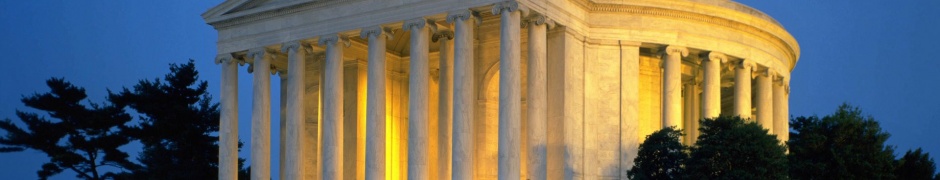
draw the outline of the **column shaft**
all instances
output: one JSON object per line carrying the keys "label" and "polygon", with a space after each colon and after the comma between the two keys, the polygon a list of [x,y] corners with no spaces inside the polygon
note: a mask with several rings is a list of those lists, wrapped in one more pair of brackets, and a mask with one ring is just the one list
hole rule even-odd
{"label": "column shaft", "polygon": [[286,133],[287,133],[286,129],[288,128],[286,123],[287,117],[286,118],[287,104],[287,89],[288,79],[286,72],[279,72],[278,75],[281,83],[280,87],[279,120],[279,129],[281,130],[279,136],[279,155],[278,160],[279,166],[279,179],[285,179],[285,163],[286,161],[285,156],[287,136]]}
{"label": "column shaft", "polygon": [[428,144],[429,88],[429,67],[428,63],[429,43],[429,31],[427,20],[423,18],[420,18],[407,21],[403,26],[403,29],[411,31],[410,50],[409,98],[408,124],[408,180],[424,180],[429,179],[428,154]]}
{"label": "column shaft", "polygon": [[343,119],[344,106],[343,79],[343,41],[344,40],[337,35],[321,36],[319,43],[326,46],[326,56],[324,70],[323,106],[322,137],[322,142],[321,146],[322,150],[321,157],[322,180],[338,180],[343,179],[343,163],[342,158],[344,157],[343,146],[344,142],[342,129],[344,124]]}
{"label": "column shaft", "polygon": [[544,16],[540,16],[538,19],[528,22],[528,56],[527,97],[528,139],[528,171],[529,179],[534,180],[545,180],[547,174],[546,170],[547,166],[547,136],[546,132],[547,124],[546,103],[547,94],[546,69],[547,27]]}
{"label": "column shaft", "polygon": [[735,70],[734,98],[735,102],[734,107],[734,112],[736,116],[739,116],[744,119],[751,119],[751,79],[752,67],[747,60],[742,60],[737,66]]}
{"label": "column shaft", "polygon": [[454,76],[453,103],[452,166],[452,180],[473,180],[473,174],[473,107],[474,103],[473,98],[473,53],[473,22],[470,10],[461,10],[449,14],[447,18],[448,22],[453,23],[455,32],[454,47]]}
{"label": "column shaft", "polygon": [[442,33],[436,37],[440,45],[439,52],[440,57],[439,60],[439,93],[438,102],[439,108],[438,121],[439,125],[438,142],[438,159],[439,163],[437,169],[439,177],[434,178],[440,180],[444,180],[451,179],[451,160],[450,162],[451,154],[452,115],[453,93],[452,89],[453,87],[453,50],[454,46],[453,41],[449,41],[453,38],[453,32],[447,31]]}
{"label": "column shaft", "polygon": [[772,84],[771,73],[766,70],[761,70],[758,75],[756,79],[757,87],[756,102],[757,112],[756,117],[757,121],[763,128],[768,129],[772,134],[774,131],[773,125],[774,113],[772,89]]}
{"label": "column shaft", "polygon": [[381,26],[362,30],[361,37],[369,40],[368,50],[367,95],[366,136],[366,159],[365,180],[381,180],[385,179],[385,143],[386,135],[385,131],[386,125],[385,118],[386,96],[385,98],[386,80],[386,44],[387,36]]}
{"label": "column shaft", "polygon": [[304,119],[305,101],[305,51],[299,42],[291,42],[281,46],[288,54],[288,67],[286,95],[286,106],[287,106],[285,123],[286,125],[282,131],[286,131],[285,151],[286,155],[284,166],[284,179],[303,179],[303,163],[304,157],[302,151],[302,144],[305,133],[305,124]]}
{"label": "column shaft", "polygon": [[238,64],[234,59],[229,56],[220,58],[219,62],[222,68],[221,80],[220,107],[219,154],[219,180],[233,180],[237,179],[238,169],[238,109],[237,105],[238,99]]}
{"label": "column shaft", "polygon": [[251,179],[270,179],[270,110],[271,106],[270,101],[270,94],[271,89],[270,84],[271,68],[269,56],[264,48],[252,49],[250,53],[254,59],[253,64],[253,86],[252,113],[251,150],[250,154],[251,158]]}
{"label": "column shaft", "polygon": [[703,118],[715,118],[719,116],[721,111],[721,100],[720,87],[721,83],[720,68],[720,63],[726,59],[726,55],[715,52],[711,52],[706,59],[702,61],[703,74],[702,99],[702,111]]}
{"label": "column shaft", "polygon": [[773,88],[773,105],[774,109],[773,113],[774,115],[773,124],[773,133],[777,135],[777,136],[780,141],[785,143],[788,139],[789,133],[789,116],[787,110],[787,97],[784,83],[786,82],[782,80],[774,83]]}
{"label": "column shaft", "polygon": [[693,93],[692,100],[692,119],[691,126],[686,128],[691,129],[689,136],[691,140],[689,144],[694,144],[696,141],[699,133],[700,121],[703,119],[701,115],[701,90],[699,86],[696,86],[701,83],[696,83],[692,89]]}
{"label": "column shaft", "polygon": [[520,169],[521,117],[521,50],[520,28],[521,14],[517,11],[518,5],[513,2],[506,2],[496,4],[493,9],[494,14],[501,15],[500,22],[500,47],[499,68],[498,133],[498,178],[502,180],[510,180],[520,179]]}
{"label": "column shaft", "polygon": [[694,115],[693,117],[694,102],[693,98],[694,94],[694,83],[685,83],[683,89],[683,104],[684,126],[683,131],[687,135],[683,137],[684,141],[687,145],[692,145],[690,144],[692,137],[693,131],[692,126],[693,128]]}
{"label": "column shaft", "polygon": [[681,58],[688,55],[688,51],[685,47],[675,46],[668,46],[663,56],[662,95],[662,123],[663,127],[670,127],[674,126],[679,129],[683,128],[682,103]]}

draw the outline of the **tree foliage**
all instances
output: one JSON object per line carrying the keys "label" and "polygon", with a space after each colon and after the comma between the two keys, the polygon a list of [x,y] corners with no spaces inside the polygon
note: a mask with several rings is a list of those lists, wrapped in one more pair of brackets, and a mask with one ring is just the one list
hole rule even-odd
{"label": "tree foliage", "polygon": [[24,130],[8,119],[0,121],[0,129],[6,130],[6,136],[0,137],[0,152],[15,152],[31,149],[40,151],[46,154],[50,159],[37,173],[40,179],[45,179],[66,170],[74,171],[79,179],[100,179],[112,177],[116,174],[111,172],[103,173],[100,168],[107,166],[122,168],[133,168],[135,165],[127,160],[128,155],[117,148],[131,141],[118,130],[133,118],[123,110],[124,106],[106,103],[97,104],[92,102],[87,105],[81,103],[87,96],[83,88],[75,86],[61,78],[52,78],[46,82],[51,92],[24,97],[21,101],[27,106],[48,113],[48,118],[35,113],[20,111],[16,113],[22,123],[26,125]]}
{"label": "tree foliage", "polygon": [[870,116],[863,116],[860,109],[843,103],[833,114],[820,118],[816,116],[804,117],[798,117],[791,120],[791,128],[796,132],[791,132],[789,143],[790,151],[789,157],[790,163],[790,177],[796,179],[894,179],[894,161],[893,148],[885,145],[885,141],[891,136],[882,130],[879,123]]}
{"label": "tree foliage", "polygon": [[195,68],[194,62],[190,60],[187,64],[170,64],[170,72],[162,79],[142,80],[131,89],[125,88],[122,92],[110,95],[110,99],[117,104],[124,104],[141,114],[140,123],[125,130],[125,134],[138,140],[144,145],[143,151],[137,158],[144,168],[133,171],[135,179],[218,179],[218,137],[211,134],[219,131],[219,108],[217,103],[211,103],[211,97],[207,91],[207,82],[198,80],[198,73]]}
{"label": "tree foliage", "polygon": [[638,157],[634,159],[634,166],[628,172],[629,179],[644,179],[659,180],[678,179],[682,177],[684,172],[684,162],[688,159],[688,155],[685,151],[686,147],[681,144],[679,139],[683,134],[678,130],[671,127],[667,127],[648,135],[646,139],[639,147]]}
{"label": "tree foliage", "polygon": [[687,179],[786,179],[787,160],[785,153],[786,149],[776,138],[755,122],[746,122],[738,117],[723,116],[718,118],[701,120],[701,135],[690,151],[691,155],[686,164]]}
{"label": "tree foliage", "polygon": [[940,174],[935,174],[935,163],[933,159],[929,157],[929,153],[922,152],[922,149],[919,148],[913,151],[909,150],[898,161],[898,165],[895,171],[896,179],[930,179],[936,176],[940,176]]}

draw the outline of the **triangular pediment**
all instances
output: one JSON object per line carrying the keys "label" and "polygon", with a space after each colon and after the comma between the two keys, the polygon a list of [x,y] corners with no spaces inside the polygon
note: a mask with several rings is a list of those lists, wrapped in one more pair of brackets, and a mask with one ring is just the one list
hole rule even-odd
{"label": "triangular pediment", "polygon": [[274,10],[297,5],[300,4],[325,0],[226,0],[226,1],[208,10],[202,14],[203,19],[208,23],[211,23],[233,18],[261,12]]}

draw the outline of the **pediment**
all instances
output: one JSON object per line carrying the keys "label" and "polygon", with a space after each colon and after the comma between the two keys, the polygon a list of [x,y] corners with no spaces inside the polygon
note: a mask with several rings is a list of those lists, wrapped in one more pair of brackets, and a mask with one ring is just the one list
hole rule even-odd
{"label": "pediment", "polygon": [[226,0],[226,1],[208,10],[202,14],[203,19],[209,24],[239,17],[270,11],[282,9],[299,5],[325,1],[332,1],[330,0]]}

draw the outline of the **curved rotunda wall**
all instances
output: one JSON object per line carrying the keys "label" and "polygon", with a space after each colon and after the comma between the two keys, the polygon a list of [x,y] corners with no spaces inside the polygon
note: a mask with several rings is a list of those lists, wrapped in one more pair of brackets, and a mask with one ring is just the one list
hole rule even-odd
{"label": "curved rotunda wall", "polygon": [[[789,76],[799,57],[799,48],[794,38],[777,22],[762,12],[732,1],[721,0],[514,0],[531,15],[542,14],[556,24],[547,34],[547,123],[546,166],[548,179],[622,179],[632,163],[638,145],[647,135],[664,126],[664,73],[663,64],[667,56],[666,47],[685,49],[689,56],[679,57],[678,76],[681,107],[681,122],[689,134],[695,134],[693,119],[701,118],[703,63],[710,53],[722,53],[729,57],[719,64],[720,114],[736,114],[735,78],[737,65],[744,61],[754,64],[755,70],[745,84],[750,84],[747,114],[758,114],[758,81],[752,79],[762,72],[771,72],[773,85],[788,86]],[[409,69],[409,31],[401,30],[403,22],[420,16],[435,21],[439,30],[454,30],[454,25],[442,22],[447,13],[457,9],[470,9],[480,14],[482,22],[473,27],[473,100],[472,105],[474,179],[497,179],[497,149],[500,106],[499,89],[500,39],[500,18],[489,11],[498,0],[445,1],[417,0],[393,1],[371,0],[332,0],[260,1],[228,1],[204,14],[205,20],[219,31],[218,50],[222,56],[230,56],[250,64],[252,60],[244,57],[249,48],[281,49],[281,44],[292,41],[308,43],[308,66],[316,66],[307,70],[307,138],[303,144],[305,160],[306,177],[319,177],[321,169],[319,145],[323,138],[320,112],[328,104],[322,104],[323,58],[325,47],[317,43],[320,36],[339,33],[351,37],[341,57],[344,61],[344,126],[344,179],[360,179],[364,177],[366,131],[365,124],[368,40],[358,36],[361,28],[380,26],[392,28],[386,49],[386,175],[395,178],[408,178],[409,76],[417,72]],[[431,42],[429,57],[430,72],[429,101],[429,128],[445,122],[437,118],[438,76],[440,59],[436,42]],[[520,129],[524,132],[531,126],[526,121],[528,29],[523,26],[520,33],[521,67],[522,121]],[[446,148],[437,140],[450,138],[436,129],[428,129],[429,166],[449,164],[438,158]],[[287,54],[272,56],[272,68],[283,73],[287,65]],[[521,177],[529,177],[526,164],[529,151],[520,151]],[[446,173],[430,170],[431,180]],[[527,143],[527,134],[522,133],[520,142]],[[278,172],[271,172],[272,177],[279,177]],[[250,103],[253,99],[241,99]]]}

